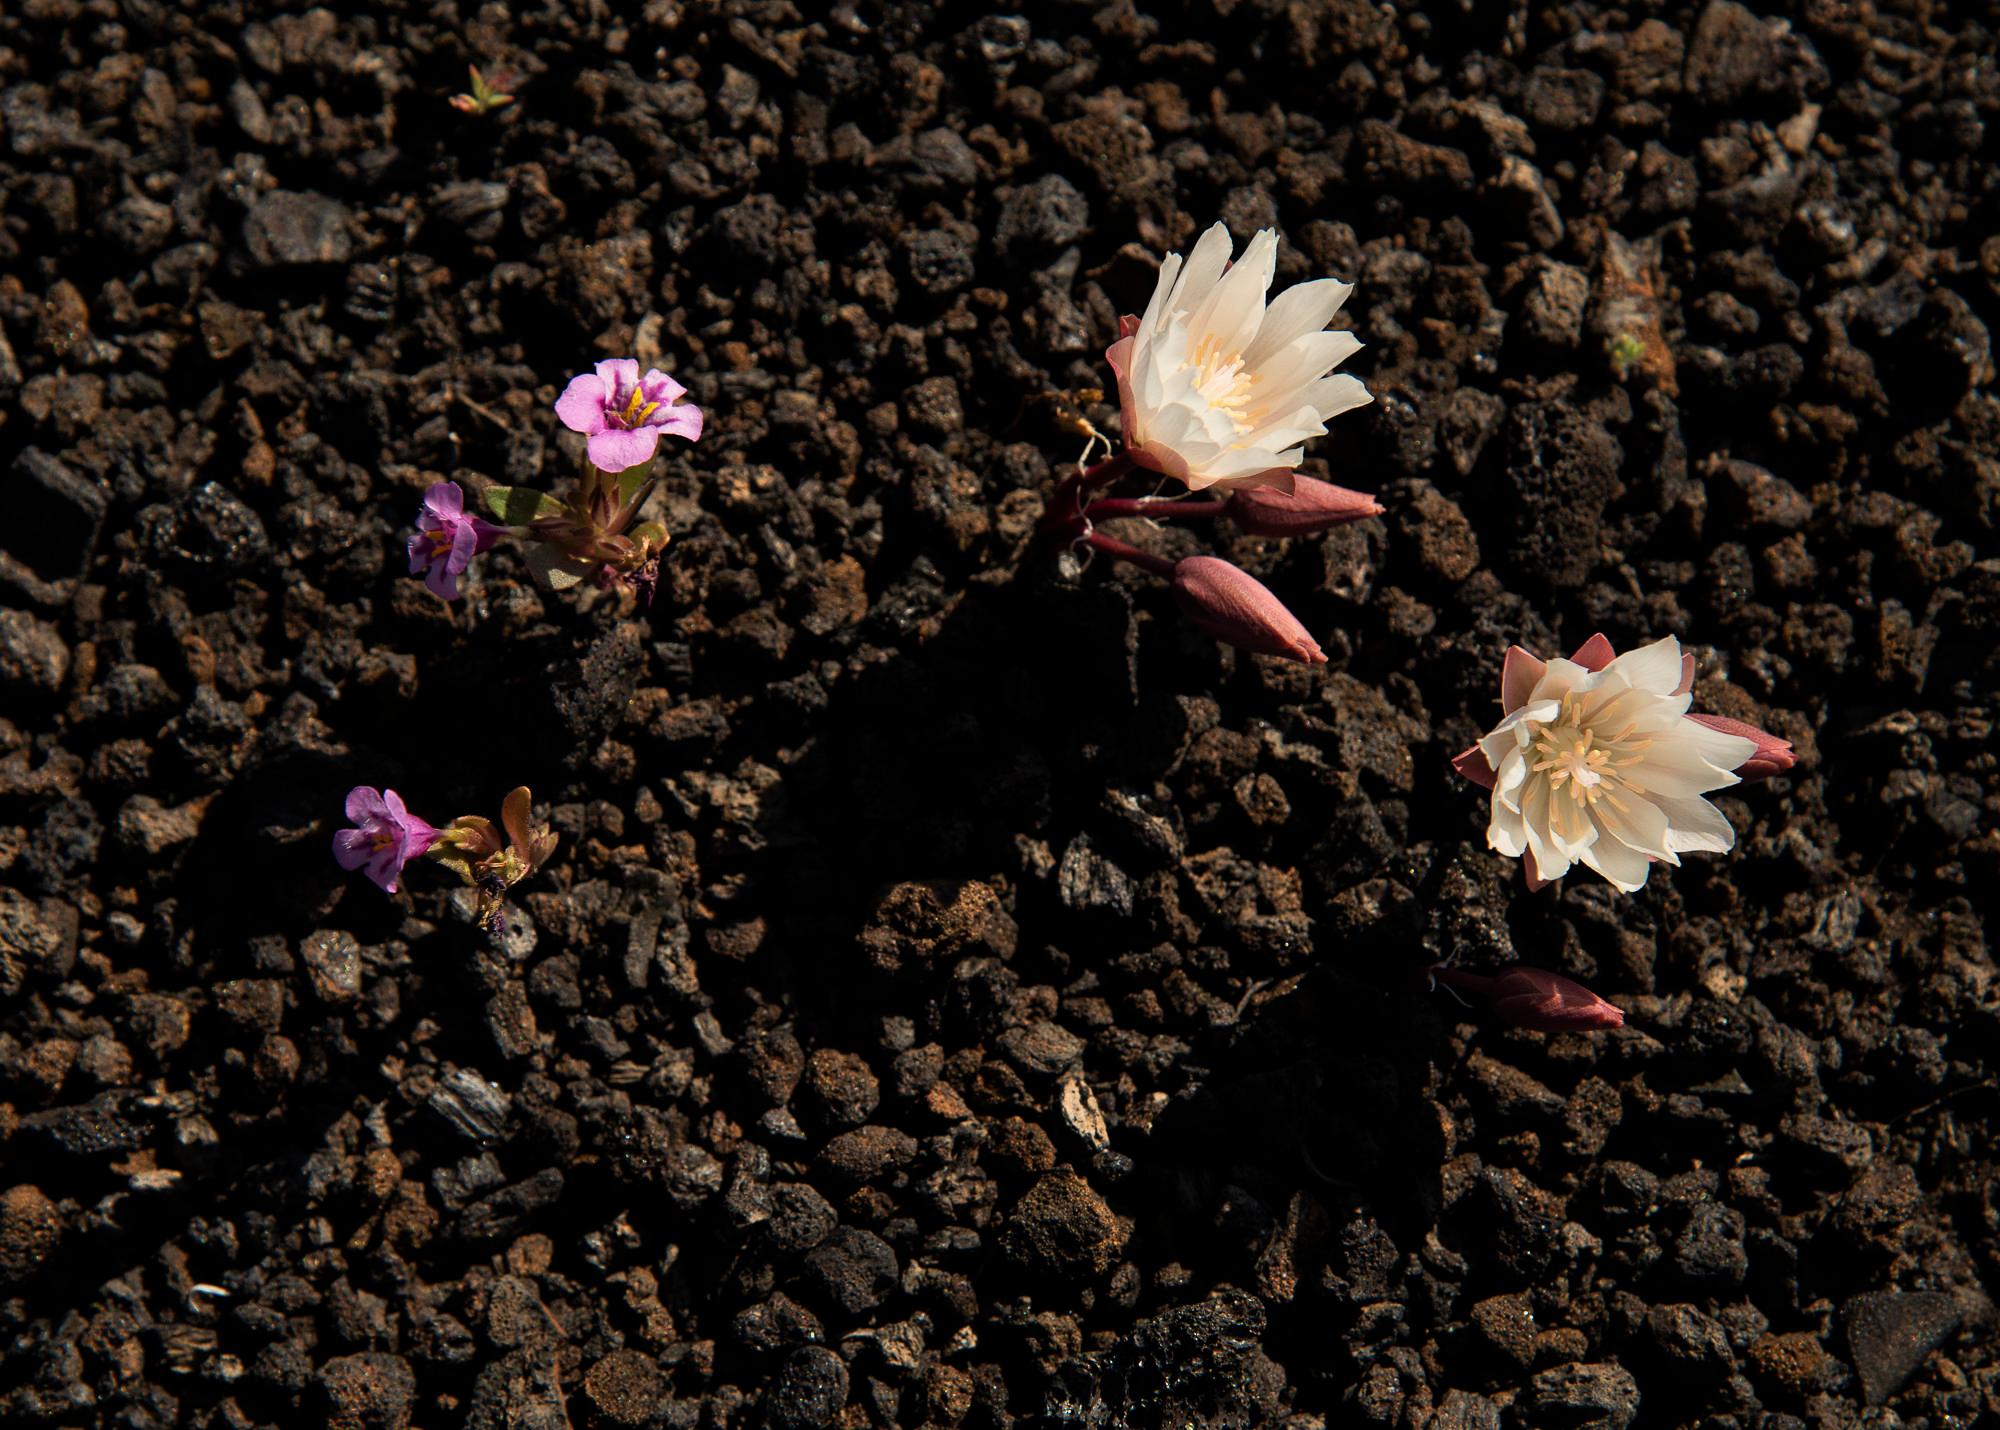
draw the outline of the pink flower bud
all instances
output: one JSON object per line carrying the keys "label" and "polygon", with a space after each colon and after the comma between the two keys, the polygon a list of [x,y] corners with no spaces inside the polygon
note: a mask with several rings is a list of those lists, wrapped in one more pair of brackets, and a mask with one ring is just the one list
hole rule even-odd
{"label": "pink flower bud", "polygon": [[1749,758],[1736,768],[1735,772],[1743,781],[1756,781],[1787,772],[1796,764],[1797,756],[1790,742],[1752,725],[1723,716],[1703,714],[1689,714],[1687,718],[1721,733],[1750,739],[1757,747]]}
{"label": "pink flower bud", "polygon": [[1438,964],[1429,970],[1432,977],[1450,986],[1486,999],[1494,1014],[1513,1026],[1548,1032],[1582,1031],[1623,1026],[1623,1012],[1576,981],[1545,970],[1517,966],[1491,978]]}
{"label": "pink flower bud", "polygon": [[1248,488],[1231,491],[1222,514],[1249,534],[1268,537],[1291,537],[1312,535],[1342,524],[1382,514],[1384,509],[1372,496],[1295,473],[1290,495],[1275,487]]}
{"label": "pink flower bud", "polygon": [[1205,555],[1185,558],[1176,563],[1172,577],[1173,591],[1184,614],[1196,625],[1221,641],[1253,652],[1292,658],[1308,664],[1325,663],[1326,657],[1308,631],[1267,587],[1228,561]]}

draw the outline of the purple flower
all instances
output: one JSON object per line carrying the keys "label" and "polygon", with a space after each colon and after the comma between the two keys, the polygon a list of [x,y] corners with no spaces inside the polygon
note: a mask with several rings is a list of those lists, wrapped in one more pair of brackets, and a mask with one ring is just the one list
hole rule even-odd
{"label": "purple flower", "polygon": [[428,488],[415,533],[410,537],[407,545],[411,574],[424,573],[427,587],[446,601],[455,600],[460,595],[458,580],[474,554],[491,549],[503,530],[463,510],[463,494],[455,482],[439,482]]}
{"label": "purple flower", "polygon": [[642,379],[635,359],[617,359],[596,364],[594,373],[575,376],[555,405],[555,411],[566,427],[589,436],[587,449],[590,462],[602,471],[615,473],[648,462],[654,456],[661,432],[670,432],[691,442],[700,439],[704,417],[700,408],[679,402],[687,390],[658,369],[648,370]]}
{"label": "purple flower", "polygon": [[400,872],[406,863],[426,853],[440,838],[439,831],[409,811],[395,791],[362,786],[351,789],[345,803],[346,817],[360,827],[338,831],[334,837],[334,855],[339,865],[348,870],[360,869],[387,893],[396,894]]}

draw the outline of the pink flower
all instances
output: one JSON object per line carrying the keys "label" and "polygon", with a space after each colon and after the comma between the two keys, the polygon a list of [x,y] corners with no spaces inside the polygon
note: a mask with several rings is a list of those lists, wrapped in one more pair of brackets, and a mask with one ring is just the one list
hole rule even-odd
{"label": "pink flower", "polygon": [[1184,558],[1175,564],[1171,580],[1177,602],[1190,621],[1217,639],[1249,651],[1294,659],[1308,664],[1325,663],[1327,658],[1309,632],[1268,588],[1232,563],[1217,557],[1203,555]]}
{"label": "pink flower", "polygon": [[460,594],[458,582],[474,554],[491,549],[503,530],[463,511],[463,493],[455,482],[439,482],[428,488],[415,532],[407,543],[411,574],[424,573],[426,586],[446,601],[455,600]]}
{"label": "pink flower", "polygon": [[360,869],[387,893],[396,894],[400,872],[406,863],[426,853],[441,838],[439,831],[409,811],[394,790],[380,791],[366,786],[350,789],[345,802],[346,817],[359,827],[336,832],[333,843],[335,859],[345,870]]}
{"label": "pink flower", "polygon": [[1491,978],[1441,964],[1431,967],[1430,975],[1450,986],[1486,999],[1490,1008],[1502,1020],[1514,1026],[1549,1032],[1578,1031],[1621,1027],[1625,1019],[1621,1010],[1578,982],[1546,970],[1517,966]]}
{"label": "pink flower", "polygon": [[654,457],[661,433],[668,432],[692,442],[699,439],[703,429],[703,410],[680,401],[687,389],[656,369],[647,370],[642,379],[636,359],[616,359],[596,364],[594,373],[575,376],[554,406],[566,427],[589,436],[587,449],[590,462],[604,472],[618,472],[648,462]]}
{"label": "pink flower", "polygon": [[1382,514],[1384,509],[1372,496],[1294,473],[1291,494],[1276,487],[1238,488],[1230,491],[1222,514],[1249,534],[1268,537],[1291,537],[1312,535],[1342,524]]}

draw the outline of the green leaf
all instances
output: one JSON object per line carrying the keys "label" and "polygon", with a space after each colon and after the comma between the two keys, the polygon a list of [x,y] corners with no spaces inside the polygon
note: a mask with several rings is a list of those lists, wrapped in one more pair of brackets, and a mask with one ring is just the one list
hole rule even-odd
{"label": "green leaf", "polygon": [[488,509],[501,521],[509,525],[524,525],[537,518],[563,515],[566,510],[564,504],[551,495],[526,488],[495,486],[485,489],[483,499]]}
{"label": "green leaf", "polygon": [[552,590],[563,591],[579,584],[595,570],[593,563],[579,561],[567,555],[558,548],[544,543],[528,545],[526,559],[532,571]]}
{"label": "green leaf", "polygon": [[618,475],[619,506],[622,509],[631,504],[635,496],[650,478],[651,461],[626,470]]}

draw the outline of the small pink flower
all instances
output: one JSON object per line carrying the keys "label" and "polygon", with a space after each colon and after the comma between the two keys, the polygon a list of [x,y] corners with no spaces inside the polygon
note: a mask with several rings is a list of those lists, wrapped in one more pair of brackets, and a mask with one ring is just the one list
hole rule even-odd
{"label": "small pink flower", "polygon": [[1291,494],[1276,487],[1240,488],[1231,491],[1222,514],[1249,534],[1267,537],[1296,537],[1317,534],[1338,525],[1380,515],[1384,509],[1372,496],[1294,473]]}
{"label": "small pink flower", "polygon": [[1580,983],[1546,970],[1517,966],[1491,978],[1441,964],[1429,969],[1432,977],[1462,991],[1484,998],[1495,1015],[1514,1026],[1548,1032],[1578,1031],[1622,1027],[1625,1018],[1621,1010]]}
{"label": "small pink flower", "polygon": [[1175,564],[1171,582],[1178,604],[1191,622],[1219,640],[1249,651],[1294,659],[1309,664],[1326,663],[1326,657],[1309,632],[1267,587],[1231,563],[1215,556],[1187,556]]}
{"label": "small pink flower", "polygon": [[346,870],[361,870],[387,893],[395,894],[403,865],[427,852],[440,839],[440,832],[409,811],[395,791],[362,786],[351,789],[344,804],[347,818],[359,827],[336,832],[333,842],[335,859]]}
{"label": "small pink flower", "polygon": [[687,390],[661,371],[650,369],[641,377],[636,359],[618,359],[597,363],[593,373],[575,376],[554,406],[564,425],[588,436],[588,460],[602,471],[615,473],[651,461],[662,432],[671,433],[692,442],[700,438],[704,421],[701,408],[679,402]]}
{"label": "small pink flower", "polygon": [[474,554],[491,549],[503,530],[463,510],[463,494],[455,482],[439,482],[428,488],[416,530],[407,543],[411,574],[424,573],[426,586],[446,601],[457,599],[460,593],[458,582]]}

